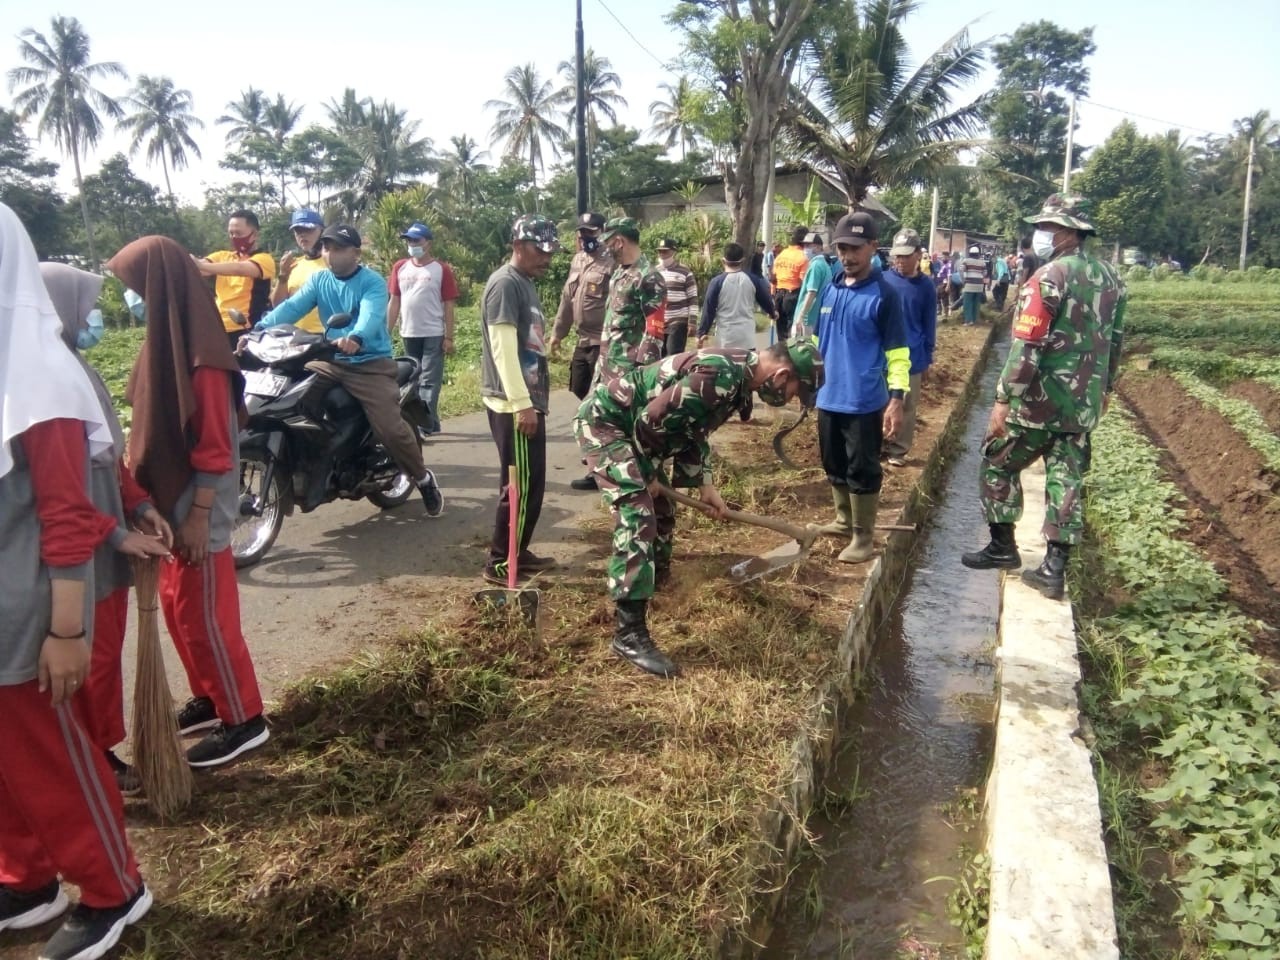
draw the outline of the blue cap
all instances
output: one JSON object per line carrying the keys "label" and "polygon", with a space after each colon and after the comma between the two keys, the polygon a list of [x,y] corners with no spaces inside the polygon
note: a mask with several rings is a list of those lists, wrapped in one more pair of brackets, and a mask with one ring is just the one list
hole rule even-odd
{"label": "blue cap", "polygon": [[312,228],[324,226],[323,217],[316,211],[309,208],[302,208],[294,211],[291,218],[290,229],[300,228]]}
{"label": "blue cap", "polygon": [[419,240],[433,240],[433,235],[431,229],[421,222],[414,222],[408,229],[401,234],[402,239]]}

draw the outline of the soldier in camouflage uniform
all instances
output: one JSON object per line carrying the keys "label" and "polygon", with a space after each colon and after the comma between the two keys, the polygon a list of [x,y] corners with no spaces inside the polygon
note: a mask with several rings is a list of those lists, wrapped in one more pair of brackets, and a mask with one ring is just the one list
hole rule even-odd
{"label": "soldier in camouflage uniform", "polygon": [[[642,669],[667,678],[678,674],[678,667],[654,643],[647,629],[646,604],[670,567],[675,517],[673,501],[660,493],[659,484],[699,489],[701,499],[718,516],[726,508],[711,479],[709,435],[739,409],[753,390],[770,405],[781,406],[798,395],[803,405],[811,405],[823,378],[822,359],[813,343],[778,344],[765,351],[738,349],[685,352],[600,383],[582,404],[574,423],[575,433],[614,519],[614,551],[608,566],[608,587],[617,607],[613,650]],[[673,461],[672,477],[665,476],[662,465],[667,458]]]}
{"label": "soldier in camouflage uniform", "polygon": [[639,247],[639,226],[632,218],[615,218],[606,223],[603,239],[617,266],[609,283],[610,294],[602,332],[602,347],[597,364],[596,383],[607,381],[660,358],[664,341],[666,288],[661,273],[652,269]]}
{"label": "soldier in camouflage uniform", "polygon": [[1023,287],[1010,352],[1001,375],[987,432],[980,478],[980,496],[992,538],[983,550],[962,555],[962,563],[975,569],[1016,568],[1021,565],[1012,527],[1022,514],[1021,471],[1043,457],[1046,468],[1046,516],[1043,530],[1049,546],[1043,563],[1035,571],[1024,571],[1021,578],[1053,600],[1063,597],[1064,571],[1071,546],[1080,541],[1083,525],[1081,496],[1083,477],[1089,465],[1090,434],[1105,412],[1120,360],[1126,292],[1115,270],[1086,249],[1085,240],[1096,231],[1089,222],[1089,203],[1081,196],[1054,194],[1038,214],[1025,220],[1036,225],[1033,247],[1044,262]]}

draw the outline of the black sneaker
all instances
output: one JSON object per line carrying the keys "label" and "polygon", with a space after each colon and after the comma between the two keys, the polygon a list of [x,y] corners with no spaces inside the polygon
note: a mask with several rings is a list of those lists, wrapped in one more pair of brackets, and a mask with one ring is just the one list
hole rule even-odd
{"label": "black sneaker", "polygon": [[151,893],[144,884],[127,902],[114,908],[94,908],[81,904],[76,906],[60,928],[46,944],[40,954],[40,960],[97,960],[105,955],[119,940],[126,926],[135,923],[147,913],[153,902]]}
{"label": "black sneaker", "polygon": [[135,796],[141,792],[141,780],[139,774],[133,766],[124,762],[111,750],[105,750],[105,755],[109,765],[114,773],[117,785],[122,796],[129,797]]}
{"label": "black sneaker", "polygon": [[185,735],[216,726],[219,722],[216,710],[213,701],[207,697],[193,697],[178,711],[177,716],[178,731],[180,735]]}
{"label": "black sneaker", "polygon": [[521,571],[531,573],[545,571],[556,568],[558,564],[555,558],[539,556],[527,550],[519,554],[517,560],[518,575]]}
{"label": "black sneaker", "polygon": [[38,926],[60,915],[67,909],[69,902],[56,879],[40,889],[28,892],[19,892],[5,886],[0,886],[0,931],[7,929],[25,929]]}
{"label": "black sneaker", "polygon": [[269,739],[269,732],[264,717],[260,715],[238,725],[221,724],[204,738],[188,750],[187,755],[189,765],[196,768],[206,768],[218,766],[229,762],[241,755],[264,744]]}
{"label": "black sneaker", "polygon": [[590,491],[598,489],[598,483],[594,475],[589,473],[583,477],[572,480],[570,485],[573,490]]}
{"label": "black sneaker", "polygon": [[[483,579],[498,586],[507,587],[508,583],[508,575],[507,562],[505,561],[489,562],[484,566],[482,573]],[[527,582],[529,571],[517,564],[517,586]]]}
{"label": "black sneaker", "polygon": [[428,470],[424,479],[418,483],[418,489],[423,501],[427,516],[433,518],[438,517],[442,514],[444,506],[444,499],[432,471]]}

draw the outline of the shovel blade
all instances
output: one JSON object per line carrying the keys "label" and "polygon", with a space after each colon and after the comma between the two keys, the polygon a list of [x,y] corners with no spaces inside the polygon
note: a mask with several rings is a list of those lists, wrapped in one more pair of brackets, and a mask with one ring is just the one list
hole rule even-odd
{"label": "shovel blade", "polygon": [[763,577],[779,570],[799,564],[804,560],[808,553],[808,548],[794,541],[777,548],[765,554],[747,559],[736,564],[730,568],[730,576],[736,583],[746,583]]}
{"label": "shovel blade", "polygon": [[518,609],[525,623],[531,626],[536,626],[540,604],[540,592],[535,589],[523,589],[511,590],[503,588],[492,588],[478,591],[473,598],[477,606],[499,609]]}

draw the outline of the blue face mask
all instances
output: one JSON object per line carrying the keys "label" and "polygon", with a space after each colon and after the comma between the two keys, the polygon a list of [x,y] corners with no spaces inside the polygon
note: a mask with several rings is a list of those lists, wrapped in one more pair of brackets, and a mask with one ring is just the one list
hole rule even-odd
{"label": "blue face mask", "polygon": [[126,288],[124,291],[124,301],[130,312],[139,323],[145,324],[145,304],[141,297],[131,289]]}
{"label": "blue face mask", "polygon": [[78,333],[76,344],[77,349],[83,351],[91,349],[99,344],[105,332],[101,310],[95,308],[87,316],[85,320],[87,326]]}
{"label": "blue face mask", "polygon": [[422,258],[425,252],[425,247],[418,245],[410,245],[407,249],[411,257],[416,258]]}

